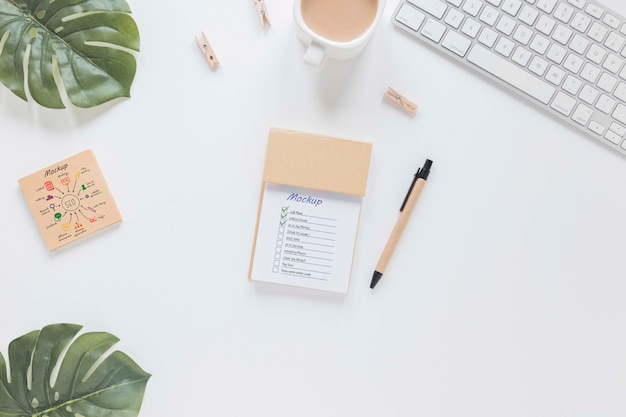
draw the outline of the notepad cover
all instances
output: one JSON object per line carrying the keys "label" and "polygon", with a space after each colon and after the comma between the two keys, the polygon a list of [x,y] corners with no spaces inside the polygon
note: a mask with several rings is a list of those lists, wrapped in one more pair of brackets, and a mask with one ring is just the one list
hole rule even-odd
{"label": "notepad cover", "polygon": [[[282,283],[343,293],[347,292],[351,265],[362,198],[365,194],[370,162],[372,145],[368,143],[281,129],[273,128],[269,133],[249,275],[254,280]],[[325,242],[325,253],[313,263],[312,248],[305,243],[311,239]],[[321,218],[316,229],[311,229],[310,216]],[[328,229],[332,229],[336,223],[338,227],[336,233],[328,238]],[[256,255],[263,257],[255,260]]]}

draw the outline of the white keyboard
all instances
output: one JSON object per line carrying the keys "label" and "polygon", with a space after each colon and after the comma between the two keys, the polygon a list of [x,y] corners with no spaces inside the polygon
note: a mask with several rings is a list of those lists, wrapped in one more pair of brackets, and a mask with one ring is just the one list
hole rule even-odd
{"label": "white keyboard", "polygon": [[576,0],[402,0],[391,18],[394,24],[419,39],[516,92],[593,138],[626,155],[626,20],[596,1]]}

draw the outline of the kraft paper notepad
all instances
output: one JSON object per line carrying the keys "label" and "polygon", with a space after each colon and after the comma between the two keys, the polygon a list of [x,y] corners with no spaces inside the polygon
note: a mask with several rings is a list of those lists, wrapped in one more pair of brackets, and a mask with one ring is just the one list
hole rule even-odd
{"label": "kraft paper notepad", "polygon": [[365,193],[369,169],[372,144],[274,128],[269,133],[249,276],[253,280],[292,285],[341,293],[348,291],[362,199]]}
{"label": "kraft paper notepad", "polygon": [[52,251],[109,226],[122,221],[121,216],[115,203],[92,151],[86,150],[65,160],[56,163],[19,180],[20,186],[47,246]]}

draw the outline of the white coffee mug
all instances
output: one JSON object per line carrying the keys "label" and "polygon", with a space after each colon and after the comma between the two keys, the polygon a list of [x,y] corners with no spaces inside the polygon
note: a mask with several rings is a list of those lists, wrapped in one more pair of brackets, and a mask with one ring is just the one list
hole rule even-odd
{"label": "white coffee mug", "polygon": [[307,47],[303,59],[305,63],[315,68],[320,69],[328,58],[336,60],[347,60],[355,57],[362,52],[373,33],[380,19],[385,6],[386,0],[294,0],[293,11],[299,37]]}

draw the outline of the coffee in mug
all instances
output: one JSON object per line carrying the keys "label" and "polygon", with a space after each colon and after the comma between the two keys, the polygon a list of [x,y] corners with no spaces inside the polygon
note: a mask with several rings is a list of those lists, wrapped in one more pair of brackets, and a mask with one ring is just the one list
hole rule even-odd
{"label": "coffee in mug", "polygon": [[299,36],[307,47],[303,58],[304,62],[318,69],[322,67],[327,58],[342,60],[350,59],[358,55],[365,47],[375,29],[384,9],[386,0],[294,0],[293,7],[293,12]]}
{"label": "coffee in mug", "polygon": [[304,21],[310,29],[323,37],[333,41],[342,42],[346,42],[354,39],[365,33],[372,24],[376,16],[378,4],[378,0],[301,0],[301,13]]}

